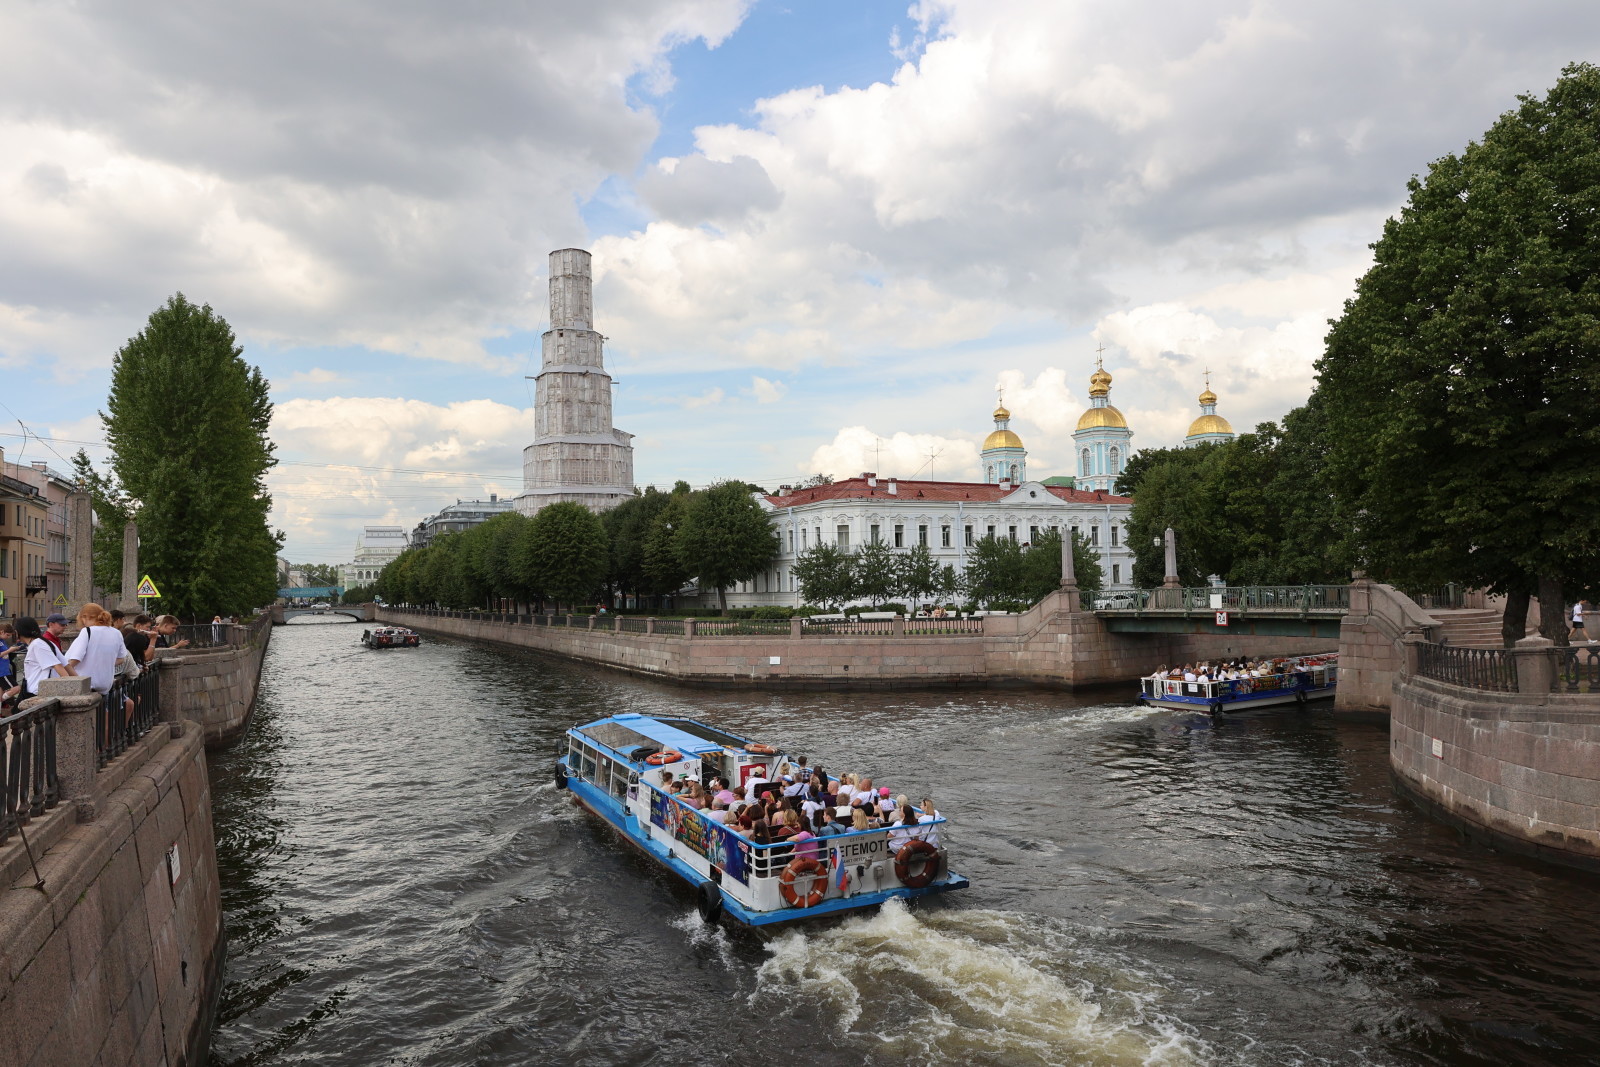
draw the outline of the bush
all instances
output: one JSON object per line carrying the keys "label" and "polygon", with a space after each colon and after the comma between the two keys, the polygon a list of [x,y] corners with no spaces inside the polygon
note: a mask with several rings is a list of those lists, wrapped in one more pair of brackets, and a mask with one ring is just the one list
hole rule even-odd
{"label": "bush", "polygon": [[792,609],[780,606],[771,605],[754,608],[750,618],[766,620],[780,620],[792,618],[797,613]]}
{"label": "bush", "polygon": [[906,605],[899,603],[895,603],[891,602],[876,606],[872,610],[880,612],[895,612],[903,616],[909,615],[909,611]]}

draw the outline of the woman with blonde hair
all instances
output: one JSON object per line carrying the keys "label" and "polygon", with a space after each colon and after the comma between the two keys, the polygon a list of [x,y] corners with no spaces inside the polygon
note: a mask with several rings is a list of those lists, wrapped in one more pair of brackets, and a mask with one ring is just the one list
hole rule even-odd
{"label": "woman with blonde hair", "polygon": [[110,613],[100,605],[86,602],[79,610],[77,620],[81,628],[65,654],[68,666],[76,675],[89,677],[91,689],[103,695],[115,682],[118,662],[126,652],[121,633],[112,626]]}

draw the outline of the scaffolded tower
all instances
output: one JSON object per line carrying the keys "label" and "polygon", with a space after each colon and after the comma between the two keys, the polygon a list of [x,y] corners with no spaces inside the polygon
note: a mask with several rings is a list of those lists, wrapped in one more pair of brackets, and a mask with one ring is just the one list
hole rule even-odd
{"label": "scaffolded tower", "polygon": [[543,335],[541,372],[536,377],[535,442],[524,449],[524,490],[515,502],[519,512],[530,516],[551,502],[578,501],[598,513],[634,494],[632,435],[613,427],[612,380],[603,367],[603,336],[593,329],[591,255],[585,250],[569,248],[550,253],[550,328]]}

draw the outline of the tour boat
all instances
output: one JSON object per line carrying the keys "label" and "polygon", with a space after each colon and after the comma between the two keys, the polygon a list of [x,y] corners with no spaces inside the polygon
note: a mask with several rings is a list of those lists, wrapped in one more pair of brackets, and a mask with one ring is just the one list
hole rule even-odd
{"label": "tour boat", "polygon": [[405,627],[385,626],[362,633],[361,641],[366,647],[378,649],[387,648],[416,647],[420,646],[420,634]]}
{"label": "tour boat", "polygon": [[620,714],[569,729],[555,769],[555,783],[653,859],[694,888],[700,913],[709,923],[726,916],[753,928],[876,906],[892,898],[913,898],[968,886],[967,879],[949,870],[946,849],[940,838],[945,821],[941,816],[911,828],[888,828],[817,837],[810,841],[761,844],[678,799],[669,789],[670,780],[719,778],[741,791],[751,778],[768,778],[785,762],[796,763],[773,748],[695,720]]}
{"label": "tour boat", "polygon": [[1245,678],[1202,682],[1163,677],[1147,677],[1142,680],[1138,703],[1176,709],[1204,709],[1214,714],[1229,713],[1286,704],[1304,705],[1310,701],[1331,698],[1336,693],[1338,653],[1330,652],[1316,655],[1272,659],[1272,673]]}

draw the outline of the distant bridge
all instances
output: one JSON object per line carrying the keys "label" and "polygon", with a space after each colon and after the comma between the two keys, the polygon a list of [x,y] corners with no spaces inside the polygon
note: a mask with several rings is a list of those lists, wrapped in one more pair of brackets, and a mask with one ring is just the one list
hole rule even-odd
{"label": "distant bridge", "polygon": [[280,608],[274,609],[274,623],[286,623],[296,617],[322,615],[340,615],[358,622],[372,621],[369,605],[348,605],[322,608]]}
{"label": "distant bridge", "polygon": [[1350,587],[1346,585],[1314,585],[1306,586],[1249,586],[1162,588],[1105,594],[1095,599],[1093,610],[1109,631],[1120,633],[1179,633],[1220,635],[1291,636],[1338,639],[1341,623],[1350,610]]}
{"label": "distant bridge", "polygon": [[314,586],[310,587],[292,587],[280,588],[277,593],[278,598],[289,600],[296,599],[319,600],[335,600],[343,596],[345,588],[336,586]]}

